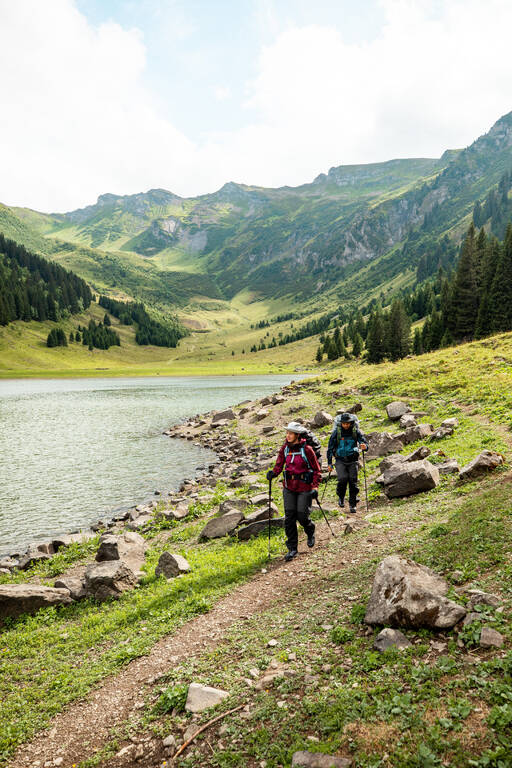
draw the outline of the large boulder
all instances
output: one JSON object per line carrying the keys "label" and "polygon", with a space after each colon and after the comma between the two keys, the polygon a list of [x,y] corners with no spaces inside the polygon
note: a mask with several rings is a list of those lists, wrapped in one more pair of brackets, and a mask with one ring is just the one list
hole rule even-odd
{"label": "large boulder", "polygon": [[433,427],[429,424],[423,423],[417,425],[406,428],[403,437],[403,441],[407,444],[419,441],[424,439],[430,436],[433,432]]}
{"label": "large boulder", "polygon": [[366,453],[366,459],[369,460],[399,452],[404,448],[404,443],[398,437],[387,432],[374,432],[367,435],[369,443],[368,451]]}
{"label": "large boulder", "polygon": [[312,420],[312,426],[320,428],[332,424],[334,420],[332,415],[325,411],[321,410],[316,413]]}
{"label": "large boulder", "polygon": [[72,599],[68,590],[32,584],[9,584],[7,585],[0,585],[0,620],[9,617],[16,617],[28,613],[34,613],[41,608],[51,606],[71,603]]}
{"label": "large boulder", "polygon": [[216,423],[220,421],[230,421],[235,419],[236,415],[232,409],[225,409],[227,410],[217,412],[213,415],[212,419],[212,423]]}
{"label": "large boulder", "polygon": [[400,417],[399,423],[400,429],[405,429],[409,427],[416,426],[417,423],[416,418],[413,413],[406,413]]}
{"label": "large boulder", "polygon": [[208,686],[202,685],[198,683],[190,683],[185,708],[188,712],[199,713],[209,708],[218,705],[224,699],[229,696],[228,692]]}
{"label": "large boulder", "polygon": [[404,414],[412,412],[410,408],[406,403],[399,401],[393,401],[386,406],[386,412],[389,419],[394,421],[399,420]]}
{"label": "large boulder", "polygon": [[469,479],[479,476],[495,469],[503,463],[503,457],[501,454],[488,450],[484,450],[474,459],[462,468],[459,473],[459,479]]}
{"label": "large boulder", "polygon": [[137,573],[141,568],[144,561],[145,545],[145,541],[141,535],[135,532],[126,532],[119,536],[115,536],[110,534],[105,534],[100,537],[100,544],[95,558],[97,562],[107,562],[119,560],[123,561],[133,572]]}
{"label": "large boulder", "polygon": [[68,590],[70,595],[73,600],[80,600],[86,597],[86,593],[84,581],[83,579],[78,577],[64,576],[54,582],[54,587],[60,589],[64,589]]}
{"label": "large boulder", "polygon": [[155,574],[157,577],[163,574],[167,578],[172,578],[188,572],[190,571],[190,566],[187,560],[182,556],[178,554],[173,554],[165,550],[161,555],[155,570]]}
{"label": "large boulder", "polygon": [[[237,536],[240,541],[246,541],[256,536],[265,531],[268,531],[269,523],[268,518],[266,519],[253,522],[238,529]],[[284,517],[279,517],[270,519],[270,525],[271,529],[280,529],[284,528]]]}
{"label": "large boulder", "polygon": [[436,465],[436,467],[441,475],[456,473],[460,471],[459,465],[456,459],[448,459],[444,462]]}
{"label": "large boulder", "polygon": [[133,589],[137,583],[137,578],[135,573],[130,569],[126,563],[121,560],[112,560],[103,562],[90,564],[86,569],[85,574],[85,587],[87,595],[99,600],[104,600],[110,598],[119,598],[123,592]]}
{"label": "large boulder", "polygon": [[218,538],[229,534],[235,530],[236,528],[244,518],[244,514],[237,510],[232,510],[219,517],[210,518],[201,532],[198,540]]}
{"label": "large boulder", "polygon": [[390,498],[409,496],[421,492],[430,490],[434,488],[439,484],[440,480],[439,472],[436,467],[426,460],[421,460],[414,462],[406,462],[396,463],[387,469],[379,479],[384,488],[385,494]]}
{"label": "large boulder", "polygon": [[375,575],[371,595],[366,609],[365,622],[371,625],[389,625],[397,627],[443,629],[451,628],[466,616],[466,609],[447,598],[448,584],[443,578],[425,566],[395,555],[387,556],[378,566]]}

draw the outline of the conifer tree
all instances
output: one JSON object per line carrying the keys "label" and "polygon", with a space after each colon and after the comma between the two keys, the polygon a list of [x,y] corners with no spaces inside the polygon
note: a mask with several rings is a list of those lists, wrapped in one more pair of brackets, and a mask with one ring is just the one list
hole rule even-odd
{"label": "conifer tree", "polygon": [[352,354],[355,358],[359,358],[361,355],[363,347],[363,340],[359,332],[357,332],[353,343]]}
{"label": "conifer tree", "polygon": [[492,321],[491,323],[493,332],[502,332],[512,330],[512,226],[510,223],[507,228],[504,244],[497,265],[490,292],[490,310],[492,314]]}
{"label": "conifer tree", "polygon": [[321,363],[323,359],[323,351],[321,346],[320,345],[317,349],[316,356],[316,361],[319,363]]}
{"label": "conifer tree", "polygon": [[398,298],[393,301],[389,315],[387,326],[387,330],[386,347],[391,360],[395,361],[404,357],[410,352],[410,322],[408,317],[402,300]]}
{"label": "conifer tree", "polygon": [[379,305],[371,314],[368,323],[367,337],[366,342],[368,363],[379,363],[384,359],[385,353],[384,324],[382,312]]}
{"label": "conifer tree", "polygon": [[413,345],[413,352],[415,355],[419,355],[423,353],[423,349],[421,333],[420,328],[416,327],[414,332]]}
{"label": "conifer tree", "polygon": [[478,310],[478,293],[475,263],[475,229],[472,222],[465,240],[461,252],[454,281],[451,308],[454,318],[454,335],[457,340],[467,340],[473,337]]}

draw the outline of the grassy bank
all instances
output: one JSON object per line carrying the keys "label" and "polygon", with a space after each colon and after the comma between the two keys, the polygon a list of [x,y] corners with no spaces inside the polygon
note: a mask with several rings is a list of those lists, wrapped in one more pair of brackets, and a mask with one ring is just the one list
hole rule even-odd
{"label": "grassy bank", "polygon": [[[304,748],[353,756],[356,766],[400,768],[446,765],[510,767],[510,727],[512,567],[510,557],[512,486],[506,468],[490,477],[462,485],[447,475],[433,492],[388,502],[379,495],[375,462],[369,463],[371,512],[368,526],[352,536],[342,536],[340,520],[332,519],[339,538],[331,539],[318,513],[320,545],[293,564],[293,572],[276,557],[283,549],[283,534],[274,534],[271,541],[274,562],[267,576],[285,586],[286,598],[262,613],[247,605],[248,620],[233,626],[214,650],[194,654],[171,670],[165,669],[166,680],[146,688],[146,708],[122,724],[101,749],[83,747],[82,765],[106,765],[129,736],[136,740],[181,732],[191,723],[189,714],[166,715],[156,704],[167,690],[169,701],[193,679],[228,689],[227,709],[242,703],[246,710],[225,720],[226,731],[211,730],[179,763],[185,766],[259,766],[263,760],[269,768],[288,765],[293,750]],[[185,523],[155,524],[147,532],[149,545],[144,582],[115,603],[100,605],[87,601],[9,622],[0,633],[0,764],[6,765],[15,748],[50,723],[54,715],[141,655],[147,655],[161,637],[174,635],[186,621],[206,611],[267,564],[266,537],[241,544],[228,539],[199,544],[196,537],[204,521],[197,518]],[[334,366],[282,405],[276,406],[261,424],[281,424],[293,414],[308,419],[321,407],[330,410],[360,400],[364,430],[394,430],[382,409],[395,396],[405,397],[414,409],[426,412],[425,420],[437,424],[450,415],[461,422],[454,434],[433,446],[463,464],[487,447],[511,455],[511,334],[391,364]],[[452,578],[454,570],[462,571],[464,584],[498,593],[503,611],[485,610],[481,619],[507,637],[504,651],[483,651],[476,646],[478,625],[460,633],[410,632],[411,651],[378,655],[372,649],[373,633],[360,623],[377,561],[390,552],[401,552]],[[49,584],[56,575],[91,557],[95,543],[72,549],[31,571],[0,578],[0,582],[37,579]],[[193,568],[190,574],[170,582],[154,578],[154,567],[163,548],[185,555]],[[259,692],[249,682],[252,670],[267,671],[273,663],[293,670]],[[196,515],[210,514],[227,492],[220,482],[212,499],[193,508]],[[251,440],[250,428],[234,422],[230,428],[243,440]],[[262,436],[261,446],[276,449],[282,436]],[[325,446],[330,428],[318,430]],[[334,483],[328,487],[326,498],[334,501]],[[452,593],[456,600],[467,601],[464,592]],[[145,763],[152,768],[164,754]],[[275,649],[266,645],[271,638],[278,640]],[[214,756],[207,744],[214,739]]]}

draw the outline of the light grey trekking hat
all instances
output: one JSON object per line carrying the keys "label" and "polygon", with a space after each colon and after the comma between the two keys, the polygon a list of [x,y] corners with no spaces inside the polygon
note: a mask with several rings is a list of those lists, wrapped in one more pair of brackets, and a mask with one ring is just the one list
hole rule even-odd
{"label": "light grey trekking hat", "polygon": [[292,421],[286,427],[286,431],[290,431],[293,432],[297,434],[303,434],[307,432],[307,430],[303,425],[298,422]]}

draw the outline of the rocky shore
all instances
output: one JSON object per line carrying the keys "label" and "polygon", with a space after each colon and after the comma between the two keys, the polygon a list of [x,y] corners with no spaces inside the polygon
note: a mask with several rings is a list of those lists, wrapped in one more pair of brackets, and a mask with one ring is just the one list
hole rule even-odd
{"label": "rocky shore", "polygon": [[[268,485],[260,481],[260,473],[272,466],[286,421],[292,418],[311,428],[330,432],[334,418],[327,410],[318,410],[308,421],[300,418],[304,399],[319,400],[313,396],[322,386],[316,379],[310,379],[285,385],[278,393],[253,401],[245,401],[232,408],[200,414],[164,431],[167,436],[192,442],[215,452],[217,459],[194,478],[185,478],[177,491],[164,492],[156,490],[154,499],[118,513],[109,521],[98,521],[89,531],[72,533],[30,545],[24,553],[12,553],[0,560],[0,575],[24,571],[41,562],[49,560],[58,552],[74,544],[84,544],[100,536],[94,562],[79,566],[55,581],[53,586],[29,583],[0,585],[0,618],[34,611],[46,605],[63,604],[88,597],[100,600],[119,596],[125,591],[134,588],[144,575],[142,570],[147,544],[141,533],[149,535],[161,523],[187,522],[198,516],[196,506],[210,502],[220,481],[224,488],[223,500],[215,514],[209,517],[199,535],[198,542],[230,535],[244,541],[271,527],[284,528],[284,520],[273,500],[269,498]],[[458,473],[460,479],[470,478],[493,469],[504,461],[500,455],[486,450],[461,470],[457,463],[435,448],[437,442],[452,434],[458,426],[458,419],[447,419],[438,427],[418,421],[427,414],[421,412],[413,413],[406,403],[395,400],[386,406],[387,419],[400,425],[400,433],[370,432],[368,459],[383,458],[373,479],[382,489],[383,498],[403,497],[431,490],[438,485],[442,474]],[[156,572],[169,578],[188,572],[188,563],[174,553],[164,552]],[[364,407],[358,402],[350,402],[358,393],[351,389],[334,393],[345,401],[344,409],[357,414]],[[433,445],[434,451],[427,445],[422,445],[407,456],[400,453],[406,446],[421,440]],[[345,533],[365,523],[360,518],[346,521]],[[342,380],[336,379],[329,384],[338,385]]]}

